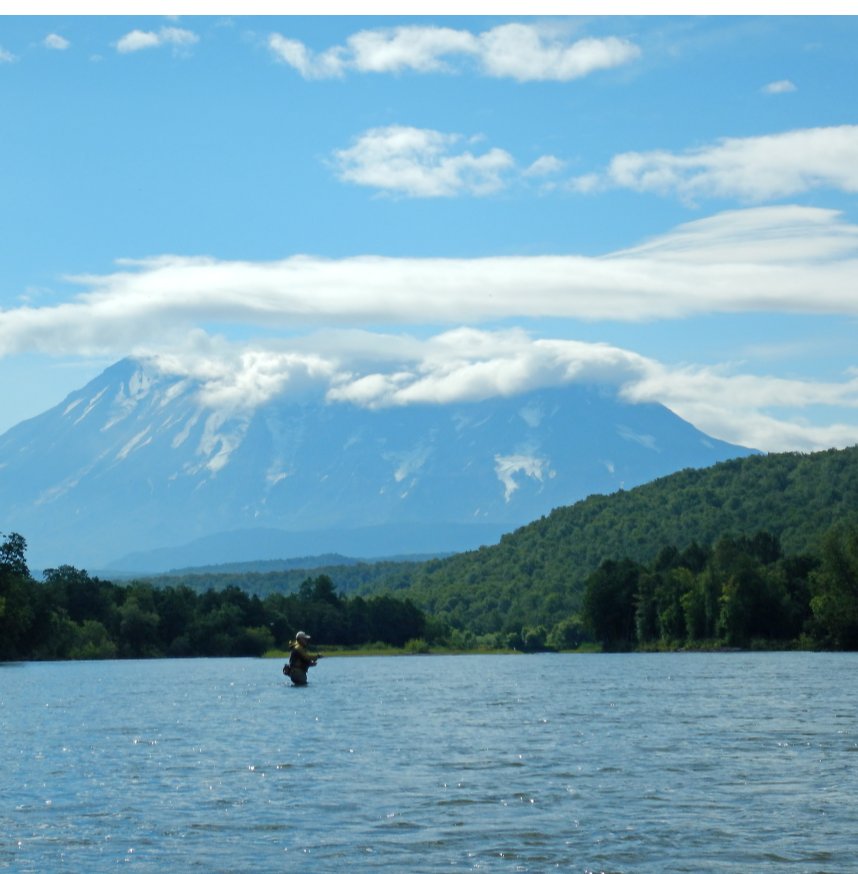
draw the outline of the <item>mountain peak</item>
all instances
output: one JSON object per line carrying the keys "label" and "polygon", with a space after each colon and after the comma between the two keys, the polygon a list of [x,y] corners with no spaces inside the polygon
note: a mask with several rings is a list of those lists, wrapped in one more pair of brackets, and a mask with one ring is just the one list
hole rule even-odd
{"label": "mountain peak", "polygon": [[474,539],[508,531],[590,494],[628,488],[685,467],[700,467],[751,452],[708,437],[658,404],[629,404],[598,388],[571,385],[471,403],[429,404],[369,410],[349,404],[279,397],[253,408],[216,409],[207,402],[200,382],[166,373],[130,357],[117,363],[56,407],[0,436],[0,489],[11,497],[0,512],[0,530],[17,530],[28,539],[33,566],[68,563],[101,568],[128,552],[176,546],[227,530],[266,528],[297,534],[321,533],[326,551],[356,553],[339,545],[337,536],[354,547],[354,531],[373,529],[373,554],[402,554],[403,527],[438,532],[437,543],[418,537],[421,552],[450,552],[461,546],[442,532],[473,525]]}

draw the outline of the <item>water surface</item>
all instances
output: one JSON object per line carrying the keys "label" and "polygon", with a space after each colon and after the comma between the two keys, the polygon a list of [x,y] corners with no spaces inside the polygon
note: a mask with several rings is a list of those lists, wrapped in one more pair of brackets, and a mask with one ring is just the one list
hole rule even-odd
{"label": "water surface", "polygon": [[277,661],[247,659],[52,663],[0,666],[0,867],[23,872],[100,872],[127,865],[146,871],[496,871],[663,872],[738,871],[855,872],[858,807],[858,729],[856,725],[856,654],[688,654],[341,658],[324,660],[312,671],[309,688],[290,688]]}

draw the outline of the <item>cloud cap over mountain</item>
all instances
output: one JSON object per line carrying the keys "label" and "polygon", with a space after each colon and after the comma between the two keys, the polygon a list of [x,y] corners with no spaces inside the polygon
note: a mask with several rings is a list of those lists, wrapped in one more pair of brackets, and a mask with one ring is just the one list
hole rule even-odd
{"label": "cloud cap over mountain", "polygon": [[236,16],[137,16],[11,16],[3,24],[0,63],[8,135],[0,147],[8,168],[0,210],[0,366],[6,387],[0,431],[44,410],[117,358],[142,355],[206,377],[209,404],[253,406],[261,398],[310,390],[377,408],[408,405],[588,377],[609,357],[615,386],[628,399],[656,399],[712,434],[767,449],[819,449],[858,441],[854,346],[858,131],[852,111],[858,19],[847,16]]}

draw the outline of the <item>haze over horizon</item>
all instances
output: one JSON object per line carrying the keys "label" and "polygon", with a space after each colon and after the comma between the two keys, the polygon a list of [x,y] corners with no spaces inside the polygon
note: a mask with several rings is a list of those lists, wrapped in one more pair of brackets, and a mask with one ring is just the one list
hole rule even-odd
{"label": "haze over horizon", "polygon": [[713,437],[766,451],[824,449],[858,443],[858,368],[854,331],[858,307],[858,114],[853,97],[858,19],[848,16],[432,16],[46,16],[0,17],[0,97],[5,108],[0,153],[6,171],[0,210],[0,370],[5,391],[0,432],[48,409],[121,357],[145,357],[166,372],[202,379],[211,409],[251,409],[280,393],[308,392],[369,408],[473,400],[575,382],[610,385],[629,401],[658,401]]}

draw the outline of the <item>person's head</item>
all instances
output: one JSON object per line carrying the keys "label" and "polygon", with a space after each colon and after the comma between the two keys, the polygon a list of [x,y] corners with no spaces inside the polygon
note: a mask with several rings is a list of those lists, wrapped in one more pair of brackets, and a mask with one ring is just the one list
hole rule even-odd
{"label": "person's head", "polygon": [[296,635],[296,640],[298,643],[305,644],[309,643],[311,639],[310,635],[303,631],[299,631]]}

